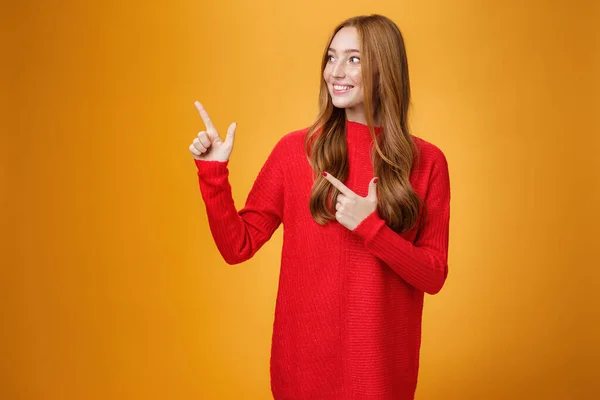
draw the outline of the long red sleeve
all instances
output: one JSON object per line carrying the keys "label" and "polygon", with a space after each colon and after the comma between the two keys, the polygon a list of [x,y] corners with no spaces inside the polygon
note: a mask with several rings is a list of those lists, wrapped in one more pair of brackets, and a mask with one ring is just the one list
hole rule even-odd
{"label": "long red sleeve", "polygon": [[260,171],[247,198],[244,208],[237,212],[229,183],[228,162],[194,160],[198,169],[199,185],[205,205],[210,228],[217,247],[227,264],[236,264],[250,259],[272,235],[281,223],[283,215],[283,187],[281,171],[281,165],[277,159],[277,146]]}
{"label": "long red sleeve", "polygon": [[387,226],[376,211],[370,215],[355,228],[353,232],[364,239],[366,248],[400,275],[405,281],[419,289],[430,294],[434,294],[440,291],[447,277],[447,271],[450,207],[450,187],[448,167],[446,159],[442,153],[436,150],[431,149],[425,151],[432,151],[436,153],[431,170],[425,202],[428,212],[413,244]]}

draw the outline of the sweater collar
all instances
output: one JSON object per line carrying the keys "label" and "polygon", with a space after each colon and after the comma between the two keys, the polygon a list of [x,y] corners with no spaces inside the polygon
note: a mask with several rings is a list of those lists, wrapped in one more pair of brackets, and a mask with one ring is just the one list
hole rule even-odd
{"label": "sweater collar", "polygon": [[[346,121],[346,133],[348,138],[353,138],[364,139],[366,138],[371,139],[370,133],[367,125],[358,122],[352,121]],[[375,136],[379,136],[383,128],[375,126]]]}

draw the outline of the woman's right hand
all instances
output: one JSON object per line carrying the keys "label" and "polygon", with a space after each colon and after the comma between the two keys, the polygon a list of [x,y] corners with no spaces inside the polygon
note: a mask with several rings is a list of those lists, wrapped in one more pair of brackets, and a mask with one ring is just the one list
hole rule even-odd
{"label": "woman's right hand", "polygon": [[221,139],[213,125],[211,120],[201,103],[195,101],[195,105],[198,110],[207,130],[199,132],[198,137],[194,139],[189,148],[192,155],[196,160],[215,161],[228,161],[233,148],[234,139],[236,127],[236,123],[232,123],[228,128],[225,141]]}

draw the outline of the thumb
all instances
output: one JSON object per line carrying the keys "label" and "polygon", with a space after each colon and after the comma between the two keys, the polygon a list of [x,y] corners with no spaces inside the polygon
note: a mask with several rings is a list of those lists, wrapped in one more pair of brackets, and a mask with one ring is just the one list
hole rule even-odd
{"label": "thumb", "polygon": [[232,147],[234,141],[237,124],[234,121],[229,127],[227,131],[225,140],[224,144],[226,144]]}
{"label": "thumb", "polygon": [[376,200],[377,198],[377,193],[376,184],[379,178],[375,177],[370,181],[368,188],[368,192],[367,197]]}

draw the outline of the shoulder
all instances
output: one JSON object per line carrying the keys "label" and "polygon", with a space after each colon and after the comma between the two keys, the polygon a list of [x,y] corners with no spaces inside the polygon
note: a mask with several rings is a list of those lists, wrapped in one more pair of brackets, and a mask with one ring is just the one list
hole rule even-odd
{"label": "shoulder", "polygon": [[286,145],[296,145],[299,143],[303,145],[304,144],[304,140],[308,131],[309,127],[305,128],[304,128],[290,132],[285,135],[281,138],[279,142]]}
{"label": "shoulder", "polygon": [[448,169],[448,164],[447,159],[443,151],[436,145],[419,137],[411,136],[418,150],[418,158],[414,161],[418,163],[417,169],[426,169],[437,168]]}
{"label": "shoulder", "polygon": [[422,157],[432,161],[441,162],[447,162],[446,157],[443,151],[439,147],[432,143],[420,137],[412,136],[413,141],[415,144],[421,156]]}
{"label": "shoulder", "polygon": [[431,192],[431,187],[437,188],[436,190],[441,189],[445,191],[449,190],[450,182],[450,174],[447,159],[443,151],[436,145],[421,138],[413,136],[413,140],[417,148],[418,152],[414,160],[413,167],[410,180],[416,190],[425,197],[428,192],[434,193],[436,191]]}
{"label": "shoulder", "polygon": [[275,145],[273,149],[273,153],[284,157],[288,157],[292,155],[297,154],[300,150],[300,154],[304,154],[304,141],[308,128],[304,128],[302,129],[293,131],[286,134],[279,139]]}
{"label": "shoulder", "polygon": [[273,145],[264,165],[264,168],[281,168],[286,165],[288,166],[301,160],[305,161],[304,152],[304,138],[308,129],[300,129],[302,130],[293,131],[288,133],[276,140],[275,144]]}

